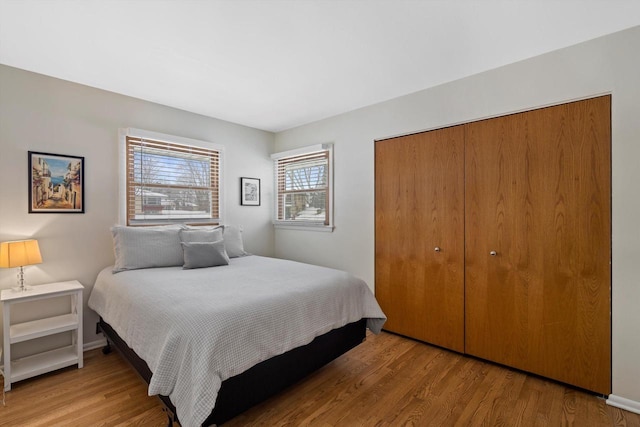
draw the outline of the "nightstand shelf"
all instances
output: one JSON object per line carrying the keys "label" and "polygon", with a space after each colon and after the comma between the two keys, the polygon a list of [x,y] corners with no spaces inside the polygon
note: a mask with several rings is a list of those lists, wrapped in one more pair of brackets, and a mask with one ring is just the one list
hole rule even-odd
{"label": "nightstand shelf", "polygon": [[[83,287],[78,281],[68,281],[34,286],[25,291],[18,291],[7,289],[1,291],[0,296],[3,307],[3,324],[4,390],[9,392],[12,383],[48,372],[77,364],[79,369],[83,367],[82,329]],[[11,309],[15,306],[38,300],[61,297],[70,296],[70,312],[66,314],[33,320],[21,323],[11,324]],[[64,332],[71,332],[72,344],[67,346],[17,359],[11,360],[11,345],[22,342]]]}
{"label": "nightstand shelf", "polygon": [[12,325],[10,326],[10,343],[12,344],[37,338],[63,332],[77,329],[78,323],[78,316],[75,314],[67,314],[59,316]]}
{"label": "nightstand shelf", "polygon": [[76,364],[78,363],[78,356],[76,346],[72,345],[14,360],[11,363],[11,378],[12,382],[18,381]]}

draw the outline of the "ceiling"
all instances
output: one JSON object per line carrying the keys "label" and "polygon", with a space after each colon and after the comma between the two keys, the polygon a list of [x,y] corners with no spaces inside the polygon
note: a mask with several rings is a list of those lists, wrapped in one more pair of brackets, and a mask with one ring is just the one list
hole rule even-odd
{"label": "ceiling", "polygon": [[0,63],[78,83],[273,132],[280,131],[451,81],[640,24],[640,0],[321,0],[130,0],[126,1],[106,0],[0,0]]}

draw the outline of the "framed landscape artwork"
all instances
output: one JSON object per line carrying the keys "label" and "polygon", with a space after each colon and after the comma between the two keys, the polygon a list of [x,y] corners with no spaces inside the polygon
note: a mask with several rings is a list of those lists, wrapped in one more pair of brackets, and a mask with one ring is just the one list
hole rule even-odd
{"label": "framed landscape artwork", "polygon": [[84,213],[84,157],[35,152],[28,151],[29,187],[29,213]]}
{"label": "framed landscape artwork", "polygon": [[241,179],[241,205],[250,206],[260,206],[260,179],[243,177]]}

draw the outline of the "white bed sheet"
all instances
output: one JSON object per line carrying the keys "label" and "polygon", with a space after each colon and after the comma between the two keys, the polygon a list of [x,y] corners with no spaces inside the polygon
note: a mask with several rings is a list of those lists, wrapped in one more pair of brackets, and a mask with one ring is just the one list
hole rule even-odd
{"label": "white bed sheet", "polygon": [[200,426],[213,409],[222,381],[243,372],[260,362],[310,342],[317,336],[363,318],[367,318],[367,327],[375,333],[379,333],[386,319],[371,291],[365,282],[345,272],[291,261],[255,256],[233,258],[228,266],[189,270],[172,267],[125,271],[112,275],[112,267],[105,268],[98,276],[88,303],[128,344],[149,366],[153,374],[149,386],[149,395],[162,394],[170,397],[183,426]]}

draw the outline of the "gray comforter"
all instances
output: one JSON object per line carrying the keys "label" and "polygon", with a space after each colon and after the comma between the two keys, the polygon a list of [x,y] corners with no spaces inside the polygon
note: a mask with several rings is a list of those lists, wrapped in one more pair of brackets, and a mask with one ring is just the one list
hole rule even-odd
{"label": "gray comforter", "polygon": [[232,259],[228,266],[189,270],[178,267],[157,268],[128,271],[112,274],[112,266],[99,273],[88,303],[129,345],[149,366],[153,374],[149,386],[149,395],[161,394],[171,397],[183,426],[199,426],[213,409],[222,381],[243,372],[262,361],[308,343],[318,336],[362,318],[367,318],[367,327],[376,334],[381,330],[385,317],[366,283],[342,271],[284,260],[253,256]]}

